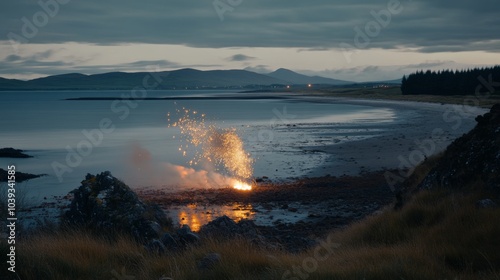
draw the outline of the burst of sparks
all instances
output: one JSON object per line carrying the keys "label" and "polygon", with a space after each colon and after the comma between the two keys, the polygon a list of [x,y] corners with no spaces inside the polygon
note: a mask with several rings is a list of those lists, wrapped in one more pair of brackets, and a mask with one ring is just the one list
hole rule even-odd
{"label": "burst of sparks", "polygon": [[[252,189],[251,185],[243,182],[249,180],[253,174],[253,165],[254,161],[249,154],[245,151],[243,142],[237,133],[236,128],[221,128],[205,122],[205,114],[200,114],[196,111],[191,111],[183,107],[177,110],[177,114],[182,116],[175,122],[169,125],[170,126],[179,128],[184,142],[178,149],[183,155],[187,157],[189,144],[199,149],[195,153],[192,160],[188,161],[190,165],[198,165],[203,161],[207,161],[213,163],[217,169],[222,168],[232,176],[239,179],[232,185],[235,189],[248,191]],[[170,112],[168,116],[170,119]]]}

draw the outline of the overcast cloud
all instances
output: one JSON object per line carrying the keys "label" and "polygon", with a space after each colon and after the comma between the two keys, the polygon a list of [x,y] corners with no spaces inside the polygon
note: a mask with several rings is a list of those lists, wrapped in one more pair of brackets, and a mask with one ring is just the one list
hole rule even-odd
{"label": "overcast cloud", "polygon": [[[6,46],[14,34],[27,40],[22,44],[53,44],[64,48],[68,42],[101,46],[118,46],[139,44],[180,45],[196,49],[228,49],[235,48],[235,52],[220,53],[217,61],[184,62],[182,57],[146,57],[131,54],[131,61],[110,64],[120,69],[132,70],[149,63],[157,63],[164,68],[183,67],[187,65],[220,65],[224,68],[238,66],[249,69],[278,68],[277,62],[264,61],[258,52],[248,52],[236,51],[239,48],[262,48],[293,49],[297,52],[342,52],[341,43],[352,45],[353,49],[399,51],[424,54],[466,52],[476,51],[500,56],[500,6],[497,0],[445,0],[437,1],[385,0],[381,1],[353,0],[332,1],[328,0],[305,1],[293,0],[242,0],[240,4],[223,13],[214,9],[213,1],[159,0],[135,1],[129,0],[89,0],[83,1],[71,0],[66,4],[58,4],[58,10],[53,17],[49,17],[46,25],[41,26],[32,38],[27,38],[23,32],[24,18],[31,23],[43,21],[41,17],[32,17],[44,9],[34,0],[2,1],[0,8],[0,40],[4,40],[0,53],[1,67],[19,67],[12,72],[22,72],[23,66],[50,67],[48,57],[26,57],[34,54],[24,50],[24,57]],[[386,9],[391,1],[400,2],[398,13],[392,14],[387,26],[375,31],[377,36],[369,36],[369,42],[361,46],[355,44],[356,28],[364,31],[367,24],[375,19],[372,14]],[[59,69],[78,70],[82,62],[95,59],[96,54],[89,53],[80,60],[54,55],[52,63],[68,67]],[[367,60],[364,73],[382,70]],[[359,65],[336,65],[338,70]],[[342,64],[340,59],[330,59],[332,63]],[[322,66],[318,69],[306,68],[312,71],[331,68]],[[94,61],[95,69],[104,69]],[[305,65],[297,65],[294,69],[303,69]],[[45,3],[57,0],[40,0]],[[465,60],[454,62],[466,64]],[[500,63],[498,59],[490,63]],[[2,69],[2,74],[9,71]],[[403,63],[416,64],[411,61]]]}

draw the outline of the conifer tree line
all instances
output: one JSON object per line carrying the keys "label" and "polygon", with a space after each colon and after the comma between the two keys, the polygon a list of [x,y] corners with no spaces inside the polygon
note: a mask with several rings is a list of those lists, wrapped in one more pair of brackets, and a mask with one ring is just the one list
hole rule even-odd
{"label": "conifer tree line", "polygon": [[410,74],[408,77],[404,76],[402,80],[401,90],[403,95],[416,95],[420,94],[433,95],[474,95],[479,88],[481,92],[485,92],[496,86],[496,94],[500,94],[500,65],[496,66],[487,68],[477,68],[457,71],[445,70],[436,72],[428,70],[425,73],[423,70]]}

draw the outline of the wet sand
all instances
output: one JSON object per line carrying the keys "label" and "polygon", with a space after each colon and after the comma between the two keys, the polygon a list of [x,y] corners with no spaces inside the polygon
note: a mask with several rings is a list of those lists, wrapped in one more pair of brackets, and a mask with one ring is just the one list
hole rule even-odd
{"label": "wet sand", "polygon": [[[338,98],[318,98],[318,102],[332,102],[390,108],[397,112],[395,123],[380,126],[383,132],[368,139],[356,141],[343,141],[337,144],[324,145],[323,147],[302,147],[306,151],[313,151],[327,154],[328,158],[323,164],[309,173],[310,178],[329,174],[333,176],[354,175],[381,170],[392,169],[407,169],[413,167],[425,158],[443,151],[455,139],[470,131],[476,124],[475,117],[488,111],[487,109],[457,105],[416,102],[363,100]],[[332,126],[330,133],[324,133],[325,137],[336,137],[336,130],[349,128],[346,126]]]}

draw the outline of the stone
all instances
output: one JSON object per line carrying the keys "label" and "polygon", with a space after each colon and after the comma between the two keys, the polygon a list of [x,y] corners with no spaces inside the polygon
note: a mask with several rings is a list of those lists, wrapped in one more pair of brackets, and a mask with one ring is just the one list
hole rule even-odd
{"label": "stone", "polygon": [[265,245],[264,239],[254,222],[250,220],[243,219],[237,223],[233,221],[233,220],[226,216],[222,216],[214,220],[203,226],[200,231],[200,235],[204,237],[215,238],[219,239],[222,238],[227,238],[242,237],[250,241],[259,245]]}
{"label": "stone", "polygon": [[106,233],[111,235],[115,233],[123,233],[131,235],[136,241],[147,244],[151,241],[159,238],[163,227],[171,227],[172,223],[158,205],[151,205],[143,203],[133,191],[125,184],[116,178],[112,176],[110,172],[104,172],[97,175],[88,174],[80,187],[72,191],[73,199],[67,211],[63,214],[62,219],[63,224],[72,227],[88,229],[92,230],[99,234]]}
{"label": "stone", "polygon": [[183,224],[181,228],[177,230],[177,234],[181,236],[185,235],[192,232],[192,231],[188,225],[187,224]]}
{"label": "stone", "polygon": [[150,224],[150,227],[160,236],[163,231],[163,230],[161,226],[158,222],[154,221],[153,220]]}
{"label": "stone", "polygon": [[180,236],[181,240],[185,242],[187,244],[191,244],[198,243],[200,241],[200,237],[196,234],[192,232],[188,232],[187,234]]}
{"label": "stone", "polygon": [[210,235],[218,237],[227,237],[236,235],[238,233],[239,229],[234,221],[225,215],[224,215],[210,222],[202,227],[200,231],[201,234]]}

